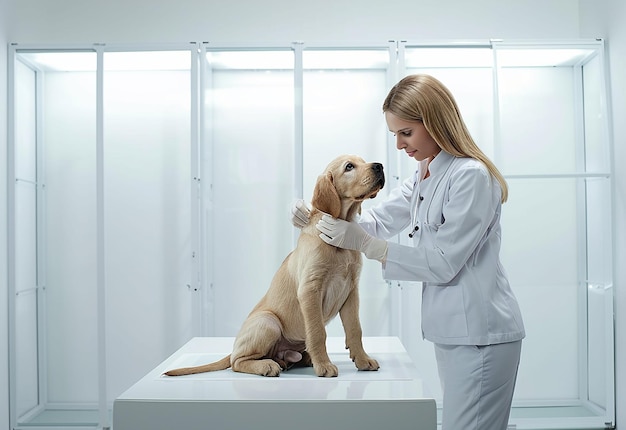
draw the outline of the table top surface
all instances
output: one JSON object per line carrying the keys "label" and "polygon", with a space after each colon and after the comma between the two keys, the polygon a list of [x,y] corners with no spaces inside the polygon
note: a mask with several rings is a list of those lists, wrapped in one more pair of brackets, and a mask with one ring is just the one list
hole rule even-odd
{"label": "table top surface", "polygon": [[326,343],[330,359],[339,368],[339,376],[331,378],[316,377],[313,368],[297,368],[284,371],[277,377],[265,377],[234,372],[230,369],[219,371],[175,377],[163,376],[164,372],[173,368],[194,366],[218,360],[231,353],[234,337],[196,337],[191,340],[121,395],[116,401],[226,401],[249,402],[352,401],[418,401],[424,399],[422,382],[418,370],[397,337],[363,337],[363,344],[367,353],[379,362],[379,371],[359,371],[351,360],[345,346],[343,337],[329,337]]}

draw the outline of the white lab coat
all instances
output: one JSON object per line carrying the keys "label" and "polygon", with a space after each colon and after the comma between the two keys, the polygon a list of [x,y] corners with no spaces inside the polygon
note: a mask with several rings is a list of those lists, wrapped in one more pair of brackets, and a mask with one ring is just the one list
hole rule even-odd
{"label": "white lab coat", "polygon": [[383,269],[383,277],[388,280],[423,281],[422,306],[422,333],[424,338],[438,344],[461,345],[487,345],[516,341],[524,338],[525,332],[519,307],[499,259],[501,236],[500,218],[501,210],[501,187],[482,163],[471,158],[454,157],[442,150],[429,165],[430,176],[424,180],[427,162],[421,162],[415,174],[390,193],[388,199],[362,214],[358,222],[368,233],[387,240],[397,234],[413,232],[413,246],[406,246],[393,242],[388,242],[388,253]]}

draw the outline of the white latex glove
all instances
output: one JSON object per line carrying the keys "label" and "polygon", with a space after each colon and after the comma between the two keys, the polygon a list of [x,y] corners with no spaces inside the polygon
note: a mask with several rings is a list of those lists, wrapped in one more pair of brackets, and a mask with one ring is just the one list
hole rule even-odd
{"label": "white latex glove", "polygon": [[382,262],[386,257],[387,251],[387,242],[372,236],[367,233],[356,223],[334,218],[326,213],[317,223],[316,228],[322,233],[318,236],[327,243],[340,248],[360,251],[364,253],[367,258],[377,260]]}
{"label": "white latex glove", "polygon": [[295,203],[291,209],[291,223],[296,227],[302,229],[308,224],[310,215],[310,209],[302,199],[298,199]]}

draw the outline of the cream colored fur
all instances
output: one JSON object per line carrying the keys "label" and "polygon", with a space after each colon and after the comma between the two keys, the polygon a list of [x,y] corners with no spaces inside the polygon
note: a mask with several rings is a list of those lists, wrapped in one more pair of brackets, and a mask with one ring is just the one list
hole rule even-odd
{"label": "cream colored fur", "polygon": [[380,364],[363,350],[359,312],[358,282],[362,264],[361,252],[335,248],[321,240],[315,225],[325,212],[337,218],[352,220],[360,211],[363,200],[374,197],[384,184],[383,166],[378,163],[366,163],[362,158],[352,155],[343,155],[332,161],[318,178],[315,186],[309,223],[302,229],[296,248],[285,259],[276,273],[266,294],[255,307],[244,322],[235,340],[232,353],[219,361],[202,366],[170,370],[165,374],[173,376],[227,369],[232,366],[233,371],[268,376],[279,376],[281,371],[293,366],[313,366],[316,375],[322,377],[336,377],[339,369],[330,361],[326,347],[326,325],[339,313],[344,328],[346,345],[358,370],[377,370]]}

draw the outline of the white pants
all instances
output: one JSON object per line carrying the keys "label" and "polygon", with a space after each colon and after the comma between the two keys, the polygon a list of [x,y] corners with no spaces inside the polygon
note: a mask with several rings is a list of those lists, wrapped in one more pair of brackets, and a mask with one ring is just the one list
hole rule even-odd
{"label": "white pants", "polygon": [[443,393],[442,430],[506,430],[509,418],[521,351],[521,341],[483,346],[435,344],[436,359]]}

